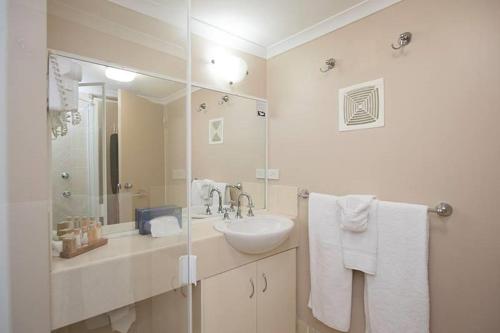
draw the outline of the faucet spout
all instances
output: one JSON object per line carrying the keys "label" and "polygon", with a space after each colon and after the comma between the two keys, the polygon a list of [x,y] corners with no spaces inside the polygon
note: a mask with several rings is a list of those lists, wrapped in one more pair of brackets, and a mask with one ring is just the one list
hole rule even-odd
{"label": "faucet spout", "polygon": [[245,193],[247,192],[243,192],[239,194],[237,201],[237,211],[236,218],[242,218],[241,209],[241,199],[242,197],[246,197],[248,201],[248,205],[249,209],[247,215],[247,216],[251,217],[254,216],[253,210],[252,209],[254,206],[253,201],[250,195],[251,194]]}

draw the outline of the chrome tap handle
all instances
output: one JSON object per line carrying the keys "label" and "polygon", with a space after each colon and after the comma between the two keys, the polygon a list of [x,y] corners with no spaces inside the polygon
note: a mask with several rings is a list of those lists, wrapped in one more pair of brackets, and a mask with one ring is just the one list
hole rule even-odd
{"label": "chrome tap handle", "polygon": [[206,214],[208,215],[212,215],[212,212],[210,208],[210,203],[207,203],[206,206],[207,206],[206,210]]}
{"label": "chrome tap handle", "polygon": [[241,207],[238,207],[236,214],[236,219],[238,219],[242,218],[241,209]]}
{"label": "chrome tap handle", "polygon": [[230,202],[229,212],[235,212],[234,205],[234,201],[232,200],[230,200],[229,204]]}
{"label": "chrome tap handle", "polygon": [[229,221],[230,219],[228,211],[228,208],[225,208],[224,211],[223,220],[225,221]]}
{"label": "chrome tap handle", "polygon": [[254,215],[252,208],[252,206],[249,206],[249,209],[247,215],[249,217],[253,217]]}

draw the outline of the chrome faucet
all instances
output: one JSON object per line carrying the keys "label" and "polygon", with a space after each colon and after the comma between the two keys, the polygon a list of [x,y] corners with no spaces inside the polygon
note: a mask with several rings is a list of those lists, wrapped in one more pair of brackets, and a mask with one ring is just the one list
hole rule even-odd
{"label": "chrome faucet", "polygon": [[[218,208],[217,213],[221,214],[223,213],[222,196],[220,190],[219,191],[216,187],[212,188],[209,194],[209,198],[212,199],[213,199],[213,193],[216,192],[217,192],[218,196]],[[210,206],[208,203],[207,208],[207,214],[211,215]]]}
{"label": "chrome faucet", "polygon": [[237,201],[237,211],[236,218],[242,218],[241,209],[241,199],[242,197],[246,197],[248,200],[248,205],[249,209],[247,215],[247,216],[251,217],[254,216],[253,210],[252,209],[254,206],[253,201],[250,195],[251,194],[245,193],[247,192],[243,192],[239,194]]}

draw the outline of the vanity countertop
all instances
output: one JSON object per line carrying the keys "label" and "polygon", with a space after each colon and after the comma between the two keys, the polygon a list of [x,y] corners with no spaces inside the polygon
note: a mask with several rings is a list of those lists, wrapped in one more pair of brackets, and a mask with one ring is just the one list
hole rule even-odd
{"label": "vanity countertop", "polygon": [[[185,233],[155,239],[150,236],[132,235],[110,239],[107,245],[71,259],[52,258],[52,325],[54,329],[95,316],[102,313],[167,292],[179,287],[178,276],[178,257],[187,254],[187,234]],[[223,234],[215,230],[212,225],[221,218],[210,218],[196,221],[191,227],[192,253],[197,256],[197,276],[199,280],[298,246],[298,229],[296,224],[287,241],[271,252],[257,255],[246,254],[236,251],[226,241]]]}
{"label": "vanity countertop", "polygon": [[[122,258],[126,258],[132,255],[138,255],[162,249],[178,247],[183,247],[187,250],[187,233],[183,232],[179,234],[158,238],[154,238],[149,235],[146,236],[137,234],[119,237],[113,237],[108,239],[108,244],[104,246],[68,260],[58,257],[53,257],[52,262],[52,275],[68,270],[77,269],[91,265],[95,265]],[[204,239],[224,236],[213,228],[213,224],[218,220],[216,217],[198,222],[192,224],[192,242]]]}

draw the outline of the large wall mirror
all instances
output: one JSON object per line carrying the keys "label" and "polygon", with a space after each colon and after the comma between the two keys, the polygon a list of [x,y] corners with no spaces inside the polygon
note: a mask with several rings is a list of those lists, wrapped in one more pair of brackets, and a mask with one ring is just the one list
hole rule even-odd
{"label": "large wall mirror", "polygon": [[[105,225],[123,225],[118,230],[138,228],[142,214],[165,214],[177,216],[180,226],[186,219],[186,95],[185,84],[64,56],[52,54],[49,59],[51,77],[49,103],[49,126],[51,138],[52,168],[52,219],[55,230],[58,223],[70,218],[93,218]],[[243,191],[251,197],[240,197],[240,205],[260,209],[265,208],[266,129],[265,102],[208,89],[192,87],[192,171],[191,198],[193,219],[201,219],[234,210],[238,204],[238,198]],[[61,108],[59,103],[70,103],[73,107]]]}

